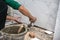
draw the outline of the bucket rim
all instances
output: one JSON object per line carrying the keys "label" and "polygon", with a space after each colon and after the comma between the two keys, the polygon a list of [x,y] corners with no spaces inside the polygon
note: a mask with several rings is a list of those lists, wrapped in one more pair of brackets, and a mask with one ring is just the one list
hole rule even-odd
{"label": "bucket rim", "polygon": [[[23,34],[27,33],[27,28],[25,26],[25,31],[21,33],[17,34],[10,34],[2,31],[3,29],[0,31],[2,34],[10,35],[14,36],[12,35],[25,35]],[[11,25],[11,27],[14,26],[18,26],[16,25]],[[8,28],[7,26],[6,28]]]}

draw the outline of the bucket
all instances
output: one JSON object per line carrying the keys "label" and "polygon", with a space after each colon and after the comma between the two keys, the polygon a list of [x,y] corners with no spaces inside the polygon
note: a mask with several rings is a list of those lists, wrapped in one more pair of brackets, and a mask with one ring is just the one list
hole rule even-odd
{"label": "bucket", "polygon": [[5,28],[1,30],[1,34],[2,33],[4,38],[2,39],[7,40],[24,40],[24,37],[27,32],[27,29],[24,25],[24,27],[20,33],[17,32],[19,28],[19,27],[22,25],[18,26],[14,25],[16,26],[12,25],[10,26]]}
{"label": "bucket", "polygon": [[3,37],[1,31],[0,34],[0,40],[3,40]]}

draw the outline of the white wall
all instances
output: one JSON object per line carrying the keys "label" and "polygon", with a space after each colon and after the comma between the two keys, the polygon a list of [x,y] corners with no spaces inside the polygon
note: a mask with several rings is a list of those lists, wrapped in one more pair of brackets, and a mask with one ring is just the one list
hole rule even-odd
{"label": "white wall", "polygon": [[54,40],[60,40],[60,2],[59,4],[59,8],[57,17],[55,29],[54,38]]}
{"label": "white wall", "polygon": [[[49,30],[52,31],[54,30],[55,26],[56,18],[58,6],[58,0],[15,0],[17,1],[26,7],[30,12],[33,16],[37,17],[37,22],[36,20],[35,25],[37,25],[44,28]],[[22,14],[19,16],[23,16],[22,17],[23,22],[28,23],[29,23],[28,18],[24,16]],[[20,13],[18,11],[14,11],[14,13]]]}

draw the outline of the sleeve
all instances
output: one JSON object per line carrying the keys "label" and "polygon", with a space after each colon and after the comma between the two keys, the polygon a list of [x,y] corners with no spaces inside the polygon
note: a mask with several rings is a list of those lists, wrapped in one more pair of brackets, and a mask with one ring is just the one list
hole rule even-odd
{"label": "sleeve", "polygon": [[18,8],[22,5],[17,2],[13,0],[5,0],[6,3],[13,8],[18,10]]}

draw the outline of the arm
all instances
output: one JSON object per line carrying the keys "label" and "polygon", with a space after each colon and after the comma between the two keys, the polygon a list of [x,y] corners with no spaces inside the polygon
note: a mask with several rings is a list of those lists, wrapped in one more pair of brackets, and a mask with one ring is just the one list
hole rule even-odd
{"label": "arm", "polygon": [[23,6],[20,6],[18,10],[24,15],[28,17],[31,22],[35,22],[36,20],[36,18],[32,16],[30,12]]}
{"label": "arm", "polygon": [[36,18],[32,16],[28,10],[23,6],[17,2],[13,0],[5,0],[5,2],[13,8],[18,10],[24,15],[28,17],[31,22],[35,22],[36,20]]}
{"label": "arm", "polygon": [[23,23],[18,21],[18,17],[7,16],[6,18],[7,20],[11,20],[16,22],[20,24],[21,24]]}

